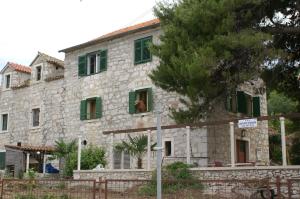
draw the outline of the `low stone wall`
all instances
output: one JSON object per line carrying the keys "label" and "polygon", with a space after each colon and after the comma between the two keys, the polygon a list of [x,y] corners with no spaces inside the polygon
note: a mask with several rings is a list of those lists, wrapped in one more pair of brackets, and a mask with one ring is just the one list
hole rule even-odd
{"label": "low stone wall", "polygon": [[116,169],[114,170],[88,170],[78,171],[74,171],[74,179],[95,179],[97,180],[101,178],[104,179],[138,179],[140,180],[151,179],[152,173],[152,171],[141,169]]}
{"label": "low stone wall", "polygon": [[191,171],[193,175],[194,176],[199,179],[239,179],[243,180],[248,179],[257,179],[270,178],[270,179],[275,181],[276,176],[279,176],[281,179],[298,178],[300,177],[300,166],[289,166],[285,167],[277,166],[262,166],[258,167],[245,167],[225,168],[221,167],[207,168],[192,168]]}
{"label": "low stone wall", "polygon": [[[273,166],[264,166],[262,167],[237,167],[233,168],[223,167],[201,168],[194,168],[190,169],[193,175],[194,176],[199,179],[216,179],[220,180],[225,179],[257,179],[270,178],[275,181],[276,176],[280,176],[281,179],[298,178],[300,177],[300,166],[289,166],[285,167]],[[74,171],[74,179],[97,179],[101,178],[110,179],[150,179],[153,171],[145,170],[106,170],[96,171],[92,170],[84,171]]]}

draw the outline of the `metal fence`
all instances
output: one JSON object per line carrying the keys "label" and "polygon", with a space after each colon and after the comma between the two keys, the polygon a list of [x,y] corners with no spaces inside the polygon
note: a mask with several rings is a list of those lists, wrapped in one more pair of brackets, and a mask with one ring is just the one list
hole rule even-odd
{"label": "metal fence", "polygon": [[[3,199],[156,199],[156,182],[149,180],[138,180],[110,179],[95,181],[97,180],[26,180],[4,179],[0,181],[0,198]],[[163,198],[166,199],[276,199],[300,199],[300,179],[281,179],[278,177],[274,182],[268,179],[240,180],[204,180],[182,181],[163,181]]]}
{"label": "metal fence", "polygon": [[40,179],[36,180],[29,180],[7,179],[3,179],[1,182],[1,192],[0,197],[2,199],[84,199],[95,199],[96,193],[96,181],[94,180],[43,180]]}

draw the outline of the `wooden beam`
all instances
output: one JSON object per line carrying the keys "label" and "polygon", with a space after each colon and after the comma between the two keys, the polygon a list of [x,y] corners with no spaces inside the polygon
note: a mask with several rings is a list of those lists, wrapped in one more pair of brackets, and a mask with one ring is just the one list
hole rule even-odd
{"label": "wooden beam", "polygon": [[[186,126],[190,126],[192,128],[200,128],[206,126],[221,125],[228,124],[231,122],[237,123],[239,121],[237,120],[245,119],[249,119],[252,117],[241,117],[243,118],[230,119],[226,120],[210,121],[200,122],[196,123],[184,124],[177,124],[161,126],[161,129],[166,129],[185,128]],[[105,135],[113,133],[114,134],[130,133],[139,132],[144,132],[148,130],[152,131],[156,130],[156,127],[145,127],[147,128],[143,128],[127,129],[115,130],[103,131],[103,135],[104,133]],[[281,117],[290,118],[288,119],[300,118],[300,113],[292,113],[290,114],[283,115],[263,116],[257,117],[257,120],[260,121],[275,119],[279,119]]]}

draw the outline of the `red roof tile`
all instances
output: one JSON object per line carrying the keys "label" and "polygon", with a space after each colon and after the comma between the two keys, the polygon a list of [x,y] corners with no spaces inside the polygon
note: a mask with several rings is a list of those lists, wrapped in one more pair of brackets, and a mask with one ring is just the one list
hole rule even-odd
{"label": "red roof tile", "polygon": [[97,40],[106,38],[122,34],[122,33],[126,33],[131,31],[140,29],[150,26],[155,25],[160,23],[159,19],[155,19],[148,21],[138,24],[124,28],[120,29],[104,35],[99,37],[93,40]]}
{"label": "red roof tile", "polygon": [[31,71],[31,68],[27,66],[21,65],[16,63],[10,62],[8,62],[8,66],[13,68],[15,70],[20,72],[29,73],[30,75]]}
{"label": "red roof tile", "polygon": [[118,38],[130,33],[134,33],[140,31],[151,28],[158,27],[160,23],[160,20],[158,19],[152,19],[152,20],[141,23],[131,26],[117,30],[107,34],[101,36],[88,42],[84,43],[71,47],[58,51],[61,52],[68,52],[81,48],[86,47],[93,44],[105,41],[112,39]]}
{"label": "red roof tile", "polygon": [[18,150],[27,151],[34,151],[38,152],[36,151],[45,152],[54,152],[55,150],[55,148],[51,146],[39,146],[23,145],[19,146],[15,145],[5,145],[5,147]]}

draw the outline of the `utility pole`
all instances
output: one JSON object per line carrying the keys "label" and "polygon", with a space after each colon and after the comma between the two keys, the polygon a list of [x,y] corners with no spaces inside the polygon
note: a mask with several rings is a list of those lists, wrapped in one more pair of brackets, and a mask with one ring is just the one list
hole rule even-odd
{"label": "utility pole", "polygon": [[161,172],[162,154],[162,148],[163,150],[162,143],[161,125],[161,114],[162,112],[160,103],[159,105],[158,103],[156,112],[157,118],[157,147],[155,147],[157,151],[157,199],[161,199],[162,197],[162,189],[161,176]]}

